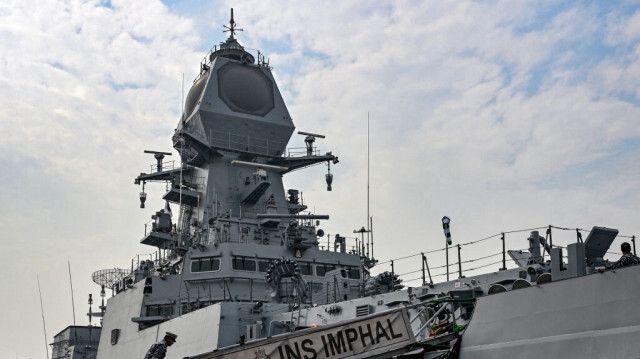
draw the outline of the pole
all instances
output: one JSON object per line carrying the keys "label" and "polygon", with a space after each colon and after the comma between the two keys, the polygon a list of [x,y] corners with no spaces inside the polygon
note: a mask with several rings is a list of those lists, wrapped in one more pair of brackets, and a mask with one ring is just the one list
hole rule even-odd
{"label": "pole", "polygon": [[[370,219],[370,161],[369,128],[369,111],[367,114],[367,249],[369,246],[370,239],[371,237],[370,232],[371,230],[369,221]],[[367,258],[368,256],[368,248],[367,250]]]}
{"label": "pole", "polygon": [[433,281],[431,276],[430,271],[427,260],[426,256],[424,254],[422,255],[423,259],[423,267],[426,267],[427,273],[429,277],[429,283],[432,287],[433,283]]}
{"label": "pole", "polygon": [[445,215],[442,219],[443,228],[446,239],[446,271],[447,281],[449,281],[449,255],[448,253],[449,247],[452,243],[452,241],[449,226],[450,222],[450,218],[446,216]]}
{"label": "pole", "polygon": [[636,248],[635,235],[631,237],[633,238],[631,239],[633,246],[634,255],[637,255],[636,250]]}
{"label": "pole", "polygon": [[[373,219],[371,215],[370,220],[370,229],[369,229],[371,237],[371,258],[374,262],[375,263],[374,249],[374,245],[373,230]],[[635,245],[635,240],[634,242],[634,247]]]}
{"label": "pole", "polygon": [[459,244],[457,244],[458,252],[458,256],[459,274],[459,278],[464,278],[462,274],[461,261],[461,245]]}
{"label": "pole", "polygon": [[37,276],[37,280],[39,293],[40,299],[41,310],[43,325],[44,335],[46,352],[47,356],[47,359],[49,359],[48,347],[47,340],[46,328],[45,321],[44,312],[43,308],[41,290],[39,280],[39,276]]}
{"label": "pole", "polygon": [[423,252],[421,252],[422,260],[422,281],[423,285],[427,284],[426,283],[425,270],[425,256]]}
{"label": "pole", "polygon": [[182,78],[182,86],[181,101],[182,117],[183,121],[187,120],[183,117],[185,117],[184,110],[184,82],[185,76],[183,71]]}
{"label": "pole", "polygon": [[392,274],[391,277],[391,281],[392,291],[395,291],[395,283],[394,278],[395,278],[394,261],[392,260],[390,261],[391,265],[391,270]]}
{"label": "pole", "polygon": [[71,295],[72,303],[72,307],[73,319],[74,327],[76,324],[75,315],[74,296],[72,283],[72,279],[70,265],[70,261],[68,261],[68,266],[70,285]]}
{"label": "pole", "polygon": [[505,234],[503,233],[501,233],[502,249],[502,263],[503,265],[501,269],[499,270],[506,270],[506,249],[505,238]]}
{"label": "pole", "polygon": [[449,281],[449,256],[448,252],[449,246],[448,241],[446,244],[446,280]]}

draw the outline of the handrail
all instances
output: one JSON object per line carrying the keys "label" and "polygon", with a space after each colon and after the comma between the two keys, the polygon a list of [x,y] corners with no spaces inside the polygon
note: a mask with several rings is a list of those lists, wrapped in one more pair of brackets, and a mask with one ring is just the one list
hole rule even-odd
{"label": "handrail", "polygon": [[[486,241],[493,238],[498,238],[505,234],[509,234],[534,231],[537,230],[546,229],[550,227],[556,229],[570,231],[579,231],[587,233],[591,231],[579,228],[560,227],[551,225],[532,228],[507,231],[499,233],[479,239],[460,244],[460,246],[467,246]],[[421,257],[423,253],[428,254],[438,252],[445,251],[447,247],[443,247],[424,252],[400,257],[377,263],[378,266],[387,264],[391,265],[393,263],[396,267],[400,261],[416,257]],[[504,254],[504,252],[500,251],[495,253],[472,259],[449,263],[449,268],[454,267],[461,264],[477,262]],[[472,268],[465,268],[463,272],[469,272],[503,263],[502,258],[501,260],[486,264],[479,265]],[[397,274],[401,277],[417,273],[421,273],[424,269],[419,269]],[[408,283],[423,279],[423,275],[417,278],[407,279],[403,279],[403,283]],[[631,238],[635,239],[635,235],[619,235],[616,237],[625,238]],[[446,268],[447,264],[429,268],[435,270]],[[438,277],[445,276],[447,273],[433,274],[432,277]],[[620,253],[612,251],[607,251],[606,254],[620,255]],[[565,248],[565,246],[554,244],[553,247],[558,248]],[[515,249],[521,251],[529,249],[526,248],[522,249]]]}

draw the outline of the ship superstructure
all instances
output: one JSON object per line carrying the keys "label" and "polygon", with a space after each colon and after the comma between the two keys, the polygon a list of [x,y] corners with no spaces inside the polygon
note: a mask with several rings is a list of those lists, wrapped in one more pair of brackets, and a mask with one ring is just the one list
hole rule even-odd
{"label": "ship superstructure", "polygon": [[[527,235],[528,251],[509,251],[517,266],[508,270],[503,247],[503,268],[495,272],[466,277],[460,272],[457,279],[448,280],[439,284],[425,276],[426,257],[422,254],[423,282],[417,287],[405,289],[394,270],[373,276],[373,244],[363,236],[370,230],[362,228],[354,246],[338,234],[330,238],[319,227],[330,215],[310,213],[299,189],[284,188],[283,175],[315,165],[327,165],[327,191],[331,191],[333,180],[331,167],[340,161],[332,152],[320,152],[315,143],[325,137],[319,133],[299,131],[307,147],[300,149],[286,148],[296,129],[265,58],[248,53],[235,37],[237,29],[232,9],[227,40],[214,47],[200,65],[200,71],[188,93],[172,141],[179,158],[178,166],[164,160],[171,152],[145,151],[157,160],[151,170],[134,178],[140,189],[140,207],[145,209],[147,184],[160,183],[166,186],[165,207],[156,211],[140,243],[154,247],[155,254],[147,259],[135,258],[130,270],[110,269],[94,272],[93,280],[115,295],[89,315],[102,318],[102,328],[70,327],[57,336],[54,345],[60,358],[79,358],[80,353],[95,353],[95,342],[83,352],[67,349],[77,342],[70,335],[84,331],[100,335],[97,359],[140,358],[167,330],[180,336],[167,358],[388,358],[400,355],[418,358],[491,357],[530,357],[529,353],[552,357],[572,357],[572,346],[586,347],[595,336],[604,349],[589,352],[605,356],[623,353],[617,346],[601,344],[611,338],[625,343],[640,332],[640,318],[636,315],[622,320],[615,316],[631,307],[638,290],[614,292],[608,302],[604,293],[593,293],[599,288],[639,287],[640,267],[628,268],[622,277],[593,275],[619,231],[595,226],[585,241],[580,238],[565,248],[552,246],[549,227],[546,238],[536,230]],[[605,302],[612,304],[613,316],[585,316]],[[557,325],[551,330],[542,330],[549,320]],[[449,235],[449,218],[444,217],[445,233]],[[500,339],[500,328],[510,331]],[[527,303],[525,298],[535,298],[535,303]]]}
{"label": "ship superstructure", "polygon": [[[154,221],[140,243],[156,247],[157,259],[136,261],[131,274],[113,283],[117,295],[110,300],[103,324],[103,335],[118,338],[128,337],[134,333],[150,333],[152,338],[135,344],[114,345],[100,352],[99,357],[111,357],[113,353],[140,352],[156,339],[157,327],[165,324],[184,338],[183,331],[173,325],[192,313],[216,312],[210,324],[221,329],[203,348],[209,349],[226,346],[257,337],[264,311],[286,312],[302,306],[348,300],[365,295],[365,273],[374,263],[364,243],[348,249],[345,240],[338,235],[334,239],[334,248],[320,248],[319,238],[325,235],[318,226],[329,215],[309,213],[298,190],[284,188],[283,175],[317,164],[327,165],[327,189],[331,191],[332,179],[330,166],[338,163],[338,157],[330,152],[320,153],[314,143],[324,135],[307,132],[298,132],[305,137],[306,148],[295,150],[285,148],[295,128],[267,62],[261,55],[256,58],[240,45],[235,36],[237,29],[232,13],[226,41],[216,46],[200,65],[200,73],[186,96],[184,110],[173,137],[173,146],[181,157],[180,166],[168,166],[164,159],[169,152],[148,151],[158,162],[151,173],[141,173],[134,181],[141,186],[141,207],[145,207],[145,187],[152,182],[168,183],[168,190],[163,197],[168,205],[151,216]],[[127,318],[112,319],[111,313],[123,310],[118,306],[127,306]],[[177,215],[172,215],[171,204],[179,209]],[[272,328],[274,333],[294,328]]]}
{"label": "ship superstructure", "polygon": [[[283,174],[322,162],[329,166],[338,162],[338,158],[330,153],[320,154],[313,143],[322,135],[306,134],[307,148],[301,152],[287,152],[286,145],[294,131],[294,126],[268,65],[263,60],[257,61],[234,39],[235,25],[232,17],[229,29],[229,38],[210,53],[186,98],[184,112],[173,137],[174,147],[181,157],[181,166],[166,170],[161,162],[163,153],[154,152],[158,159],[157,172],[139,175],[135,181],[143,187],[149,182],[159,181],[169,183],[170,187],[163,199],[180,207],[177,223],[173,223],[169,210],[155,213],[152,229],[140,242],[170,253],[154,271],[164,274],[159,281],[149,276],[148,291],[143,304],[174,300],[175,293],[167,293],[174,288],[180,288],[180,294],[190,293],[188,299],[170,308],[166,305],[161,309],[174,317],[212,303],[229,300],[236,302],[292,302],[319,294],[320,286],[310,285],[307,293],[303,282],[317,283],[324,273],[340,266],[348,271],[353,284],[344,294],[347,298],[357,296],[361,279],[360,266],[361,253],[346,253],[346,248],[336,251],[320,251],[318,238],[323,236],[317,225],[330,216],[308,213],[296,189],[284,189]],[[140,321],[142,326],[157,323],[160,319],[142,315]],[[297,258],[292,264],[284,258]],[[179,273],[179,277],[170,276]]]}

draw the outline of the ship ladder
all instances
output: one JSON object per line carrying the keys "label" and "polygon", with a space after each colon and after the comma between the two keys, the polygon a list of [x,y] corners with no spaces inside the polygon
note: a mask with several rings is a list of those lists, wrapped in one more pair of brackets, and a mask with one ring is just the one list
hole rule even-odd
{"label": "ship ladder", "polygon": [[415,343],[411,347],[411,351],[400,356],[397,358],[410,359],[453,359],[458,358],[459,347],[462,335],[468,325],[457,325],[453,315],[454,311],[454,305],[465,303],[474,303],[476,298],[457,298],[445,297],[430,301],[429,304],[441,305],[435,310],[431,307],[427,307],[417,315],[415,319],[424,311],[428,311],[429,319],[413,334],[417,337],[424,331],[428,329],[430,334],[428,338]]}

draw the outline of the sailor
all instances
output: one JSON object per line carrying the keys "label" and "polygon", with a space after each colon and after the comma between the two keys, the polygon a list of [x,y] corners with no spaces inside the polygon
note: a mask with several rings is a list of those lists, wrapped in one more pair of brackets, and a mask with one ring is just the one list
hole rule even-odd
{"label": "sailor", "polygon": [[177,335],[170,332],[166,332],[164,338],[160,341],[152,345],[146,354],[144,359],[164,359],[166,354],[167,347],[173,345],[177,339]]}
{"label": "sailor", "polygon": [[[631,245],[627,242],[621,243],[621,250],[623,254],[621,258],[617,261],[612,263],[606,263],[606,269],[615,269],[633,265],[636,264],[640,264],[640,259],[635,255],[631,253]],[[599,273],[603,271],[602,269],[599,269]]]}

